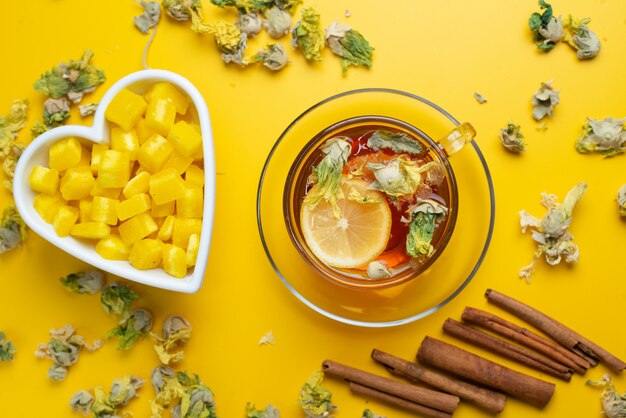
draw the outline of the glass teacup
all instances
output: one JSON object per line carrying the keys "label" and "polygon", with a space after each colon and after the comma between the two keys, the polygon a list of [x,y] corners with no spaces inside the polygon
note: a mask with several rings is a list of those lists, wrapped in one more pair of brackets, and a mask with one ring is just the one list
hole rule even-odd
{"label": "glass teacup", "polygon": [[[458,204],[458,195],[455,177],[448,158],[458,151],[475,136],[475,131],[469,123],[459,125],[442,138],[436,141],[414,125],[391,117],[366,115],[353,117],[338,122],[324,129],[307,142],[294,161],[286,179],[283,197],[283,211],[288,233],[299,254],[316,273],[329,281],[353,288],[385,288],[405,283],[418,276],[436,261],[445,248],[452,235],[457,218]],[[388,277],[371,278],[366,265],[353,268],[343,268],[333,267],[319,259],[307,244],[303,233],[300,217],[304,197],[309,190],[314,166],[324,157],[321,149],[330,139],[338,137],[349,139],[353,143],[377,130],[383,130],[401,134],[419,144],[424,151],[419,160],[425,162],[433,161],[443,168],[443,179],[433,192],[433,196],[442,202],[448,210],[445,216],[435,229],[431,241],[432,248],[428,255],[417,257],[409,257],[387,269]],[[407,236],[407,226],[403,207],[393,202],[389,202],[393,220],[388,244],[381,256],[383,260],[391,251],[402,255],[402,247]]]}

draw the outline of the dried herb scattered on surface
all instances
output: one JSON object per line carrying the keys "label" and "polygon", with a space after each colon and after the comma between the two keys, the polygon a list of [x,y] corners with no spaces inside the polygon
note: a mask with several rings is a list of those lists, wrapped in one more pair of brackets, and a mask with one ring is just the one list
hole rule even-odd
{"label": "dried herb scattered on surface", "polygon": [[327,389],[323,385],[324,376],[322,372],[318,370],[313,373],[307,380],[301,389],[298,400],[298,404],[301,408],[308,418],[319,418],[332,417],[332,412],[337,408],[331,403],[332,393]]}
{"label": "dried herb scattered on surface", "polygon": [[187,343],[191,337],[192,329],[191,325],[187,319],[179,315],[171,315],[164,320],[162,328],[162,336],[155,333],[150,333],[154,341],[154,348],[162,364],[168,365],[180,361],[184,358],[184,353],[181,349],[172,353],[172,350],[179,349],[183,345]]}
{"label": "dried herb scattered on surface", "polygon": [[486,97],[485,97],[481,94],[477,92],[474,92],[473,95],[475,99],[479,104],[483,104],[487,102],[488,101]]}
{"label": "dried herb scattered on surface", "polygon": [[272,331],[270,330],[259,340],[258,345],[274,345],[275,343],[275,338]]}
{"label": "dried herb scattered on surface", "polygon": [[524,137],[520,130],[520,125],[517,125],[513,122],[509,121],[506,128],[501,128],[501,132],[498,136],[501,141],[503,146],[509,151],[516,153],[522,152],[526,150],[526,145],[523,139]]}
{"label": "dried herb scattered on surface", "polygon": [[29,106],[27,100],[14,100],[12,105],[8,114],[0,116],[0,159],[6,178],[4,185],[12,193],[12,184],[16,163],[24,150],[25,146],[17,140],[17,134],[24,126],[28,116]]}
{"label": "dried herb scattered on surface", "polygon": [[548,51],[552,49],[564,36],[564,30],[561,16],[557,17],[553,16],[553,10],[551,5],[543,0],[539,0],[539,4],[540,8],[543,12],[541,14],[537,12],[533,13],[529,20],[529,27],[535,34],[535,39],[537,47],[543,50]]}
{"label": "dried herb scattered on surface", "polygon": [[132,289],[126,285],[114,282],[106,286],[102,291],[100,302],[107,314],[112,314],[116,316],[126,316],[130,311],[132,303],[139,298],[139,295]]}
{"label": "dried herb scattered on surface", "polygon": [[563,259],[568,263],[578,262],[579,256],[579,248],[573,241],[573,237],[569,230],[572,220],[573,209],[586,191],[587,183],[581,182],[572,188],[567,194],[562,203],[557,203],[557,196],[550,194],[542,193],[541,204],[549,210],[541,219],[533,216],[526,210],[520,211],[520,223],[523,234],[529,229],[533,240],[537,243],[537,249],[530,264],[520,270],[519,276],[529,282],[535,264],[543,255],[547,263],[551,265],[558,265]]}
{"label": "dried herb scattered on surface", "polygon": [[326,42],[333,53],[341,58],[342,72],[345,76],[350,65],[357,66],[364,66],[368,68],[372,67],[372,60],[374,49],[361,33],[353,29],[347,24],[338,22],[334,22],[325,30]]}
{"label": "dried herb scattered on surface", "polygon": [[7,340],[4,332],[0,331],[0,362],[9,361],[13,360],[13,358],[16,352],[15,346],[13,344],[11,340]]}
{"label": "dried herb scattered on surface", "polygon": [[565,26],[565,33],[564,40],[573,48],[577,51],[577,58],[580,60],[591,59],[598,55],[601,48],[601,43],[598,37],[587,25],[591,19],[587,18],[579,20],[575,19],[570,15],[566,21]]}
{"label": "dried herb scattered on surface", "polygon": [[79,294],[88,294],[92,295],[101,291],[105,283],[104,274],[98,270],[91,270],[87,271],[70,274],[66,277],[62,277],[60,281],[67,290]]}
{"label": "dried herb scattered on surface", "polygon": [[288,57],[286,52],[281,44],[268,44],[266,50],[261,50],[254,56],[254,60],[263,64],[267,68],[273,71],[277,71],[283,68],[287,65],[288,61]]}
{"label": "dried herb scattered on surface", "polygon": [[539,121],[546,116],[552,117],[554,108],[560,101],[559,91],[554,89],[552,86],[553,80],[541,84],[541,87],[533,94],[532,101],[533,110],[532,115],[535,120]]}
{"label": "dried herb scattered on surface", "polygon": [[626,217],[626,184],[625,184],[618,190],[617,197],[617,202],[619,209],[620,214],[622,217]]}
{"label": "dried herb scattered on surface", "polygon": [[7,252],[25,243],[28,237],[28,232],[25,224],[14,205],[10,205],[4,209],[2,217],[0,221],[0,254]]}
{"label": "dried herb scattered on surface", "polygon": [[311,7],[305,7],[301,13],[301,19],[294,26],[292,30],[292,45],[300,50],[304,56],[309,61],[322,61],[321,53],[325,44],[325,39],[324,32],[320,26],[320,14]]}
{"label": "dried herb scattered on surface", "polygon": [[603,120],[588,118],[582,132],[576,142],[576,148],[578,152],[583,153],[597,152],[607,157],[611,157],[617,155],[626,151],[626,130],[624,126],[626,118],[618,119],[608,117]]}
{"label": "dried herb scattered on surface", "polygon": [[268,404],[265,409],[260,410],[256,408],[254,403],[248,402],[246,406],[246,418],[280,418],[280,413],[278,409],[273,407],[271,404]]}
{"label": "dried herb scattered on surface", "polygon": [[152,327],[152,315],[148,310],[141,308],[133,310],[119,321],[118,325],[107,333],[106,338],[109,339],[118,336],[119,338],[117,346],[118,350],[128,350],[133,347],[135,343],[139,340],[147,337]]}
{"label": "dried herb scattered on surface", "polygon": [[108,395],[101,386],[96,387],[91,391],[80,390],[72,396],[69,403],[74,413],[80,413],[87,415],[93,411],[93,418],[113,418],[123,416],[128,416],[127,413],[120,413],[122,408],[128,404],[132,399],[139,396],[138,392],[143,385],[144,381],[138,377],[132,376],[126,376],[114,380]]}
{"label": "dried herb scattered on surface", "polygon": [[149,33],[150,29],[154,27],[159,24],[161,13],[160,2],[154,1],[142,1],[138,4],[143,8],[143,12],[141,15],[133,17],[133,22],[139,31],[145,34]]}
{"label": "dried herb scattered on surface", "polygon": [[386,417],[376,414],[375,414],[368,409],[365,409],[362,414],[362,417],[360,418],[386,418]]}
{"label": "dried herb scattered on surface", "polygon": [[610,375],[605,374],[600,381],[587,380],[587,384],[604,388],[601,399],[604,412],[608,418],[621,418],[626,417],[626,393],[620,394],[612,383]]}

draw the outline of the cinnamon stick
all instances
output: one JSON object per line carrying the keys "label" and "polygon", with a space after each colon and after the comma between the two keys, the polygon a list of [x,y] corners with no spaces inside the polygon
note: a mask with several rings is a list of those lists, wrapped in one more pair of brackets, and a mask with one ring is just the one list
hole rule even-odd
{"label": "cinnamon stick", "polygon": [[618,371],[623,371],[626,367],[626,363],[604,349],[559,322],[537,310],[519,301],[493,290],[488,289],[485,294],[489,302],[494,304],[520,318],[539,329],[565,347],[579,353],[584,353],[585,357],[596,358],[602,361],[612,368]]}
{"label": "cinnamon stick", "polygon": [[387,368],[391,373],[407,379],[414,382],[421,382],[474,403],[488,411],[496,414],[500,412],[504,409],[506,398],[503,394],[452,378],[440,374],[421,367],[414,363],[394,356],[380,350],[374,349],[371,354],[372,358]]}
{"label": "cinnamon stick", "polygon": [[583,358],[559,345],[524,328],[516,325],[500,317],[485,311],[470,307],[466,307],[462,315],[462,320],[468,323],[482,327],[541,353],[554,360],[569,367],[580,374],[584,374],[591,364]]}
{"label": "cinnamon stick", "polygon": [[366,386],[373,389],[425,406],[451,414],[456,410],[459,402],[459,397],[455,396],[433,390],[394,380],[356,369],[330,360],[327,360],[322,363],[322,368],[325,375],[341,379]]}
{"label": "cinnamon stick", "polygon": [[566,381],[570,381],[573,371],[567,367],[543,356],[522,348],[470,327],[452,319],[447,319],[444,323],[443,328],[444,332],[448,334],[502,356],[534,369]]}
{"label": "cinnamon stick", "polygon": [[354,393],[371,399],[389,404],[408,411],[417,413],[426,417],[435,418],[452,418],[451,414],[427,407],[404,399],[399,397],[388,394],[354,382],[349,382],[350,389]]}
{"label": "cinnamon stick", "polygon": [[539,408],[545,407],[551,399],[555,388],[554,384],[523,374],[483,358],[479,356],[454,346],[429,337],[425,337],[417,354],[418,359],[421,363],[442,369],[456,375],[506,393]]}

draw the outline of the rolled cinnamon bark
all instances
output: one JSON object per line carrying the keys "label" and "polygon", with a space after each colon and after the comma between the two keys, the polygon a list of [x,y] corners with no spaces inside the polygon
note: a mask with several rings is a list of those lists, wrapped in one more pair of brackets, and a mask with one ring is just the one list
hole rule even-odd
{"label": "rolled cinnamon bark", "polygon": [[510,395],[539,408],[545,407],[552,397],[555,388],[554,384],[523,374],[483,358],[479,356],[454,346],[429,337],[425,337],[417,354],[418,360],[422,363],[441,369],[474,382],[482,384]]}
{"label": "rolled cinnamon bark", "polygon": [[421,367],[414,363],[394,356],[380,350],[374,349],[371,354],[372,358],[386,367],[391,373],[407,379],[414,382],[421,382],[474,403],[488,411],[496,414],[500,412],[504,409],[506,398],[503,394],[452,378],[440,374]]}
{"label": "rolled cinnamon bark", "polygon": [[365,397],[392,405],[410,412],[414,412],[423,416],[433,418],[452,418],[451,414],[427,407],[404,399],[399,397],[388,394],[354,382],[349,382],[349,386],[352,392]]}
{"label": "rolled cinnamon bark", "polygon": [[559,322],[537,310],[521,302],[488,288],[485,294],[489,302],[498,306],[539,329],[565,347],[579,353],[583,353],[586,358],[596,358],[602,361],[612,368],[621,372],[626,368],[626,363],[604,349]]}
{"label": "rolled cinnamon bark", "polygon": [[468,323],[482,327],[512,340],[518,343],[535,350],[560,363],[569,367],[580,374],[584,374],[589,367],[591,366],[589,362],[573,352],[554,342],[538,335],[529,330],[525,329],[491,313],[470,307],[466,307],[462,315],[462,320]]}
{"label": "rolled cinnamon bark", "polygon": [[368,387],[406,400],[451,414],[458,408],[459,397],[383,377],[347,366],[330,360],[327,360],[322,363],[322,369],[325,375],[341,379]]}
{"label": "rolled cinnamon bark", "polygon": [[452,319],[447,319],[444,323],[443,328],[444,332],[448,334],[502,356],[534,369],[566,381],[570,381],[573,371],[569,368],[554,361],[546,357],[514,345],[490,335],[470,327]]}

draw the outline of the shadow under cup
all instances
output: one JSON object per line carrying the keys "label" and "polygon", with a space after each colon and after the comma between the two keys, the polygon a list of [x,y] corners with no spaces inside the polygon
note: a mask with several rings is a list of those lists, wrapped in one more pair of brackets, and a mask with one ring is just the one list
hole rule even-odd
{"label": "shadow under cup", "polygon": [[[458,192],[455,177],[444,147],[435,141],[417,127],[397,119],[384,116],[367,115],[349,118],[325,128],[306,143],[294,161],[287,175],[283,195],[283,212],[288,234],[293,244],[302,258],[318,275],[331,282],[355,289],[381,289],[403,284],[417,277],[435,262],[445,249],[452,235],[457,218]],[[437,227],[433,236],[432,244],[434,249],[431,255],[412,259],[392,268],[392,276],[388,278],[372,279],[367,276],[365,271],[358,269],[342,269],[330,267],[317,258],[311,251],[305,241],[300,224],[300,212],[307,185],[307,181],[312,172],[312,168],[319,162],[321,154],[320,148],[327,140],[344,132],[358,127],[371,127],[372,130],[384,128],[405,133],[419,142],[433,161],[439,162],[445,171],[445,178],[437,194],[445,198],[448,208],[448,212],[445,218]],[[404,240],[397,245],[404,246]]]}

